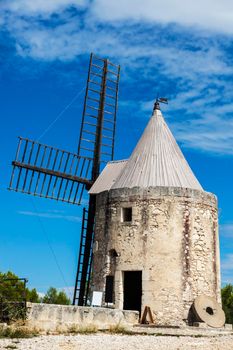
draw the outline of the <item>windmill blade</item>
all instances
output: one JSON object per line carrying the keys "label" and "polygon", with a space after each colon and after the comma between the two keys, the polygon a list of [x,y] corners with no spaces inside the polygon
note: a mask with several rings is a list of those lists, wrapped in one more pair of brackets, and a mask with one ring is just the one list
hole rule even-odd
{"label": "windmill blade", "polygon": [[116,117],[118,101],[118,97],[120,70],[120,66],[112,63],[107,59],[101,58],[91,53],[87,81],[81,128],[78,146],[78,155],[83,156],[87,156],[93,159],[93,181],[97,178],[101,169],[101,165],[105,165],[109,161],[113,160],[114,154],[114,144],[116,124]]}
{"label": "windmill blade", "polygon": [[[103,165],[109,161],[113,160],[114,154],[114,147],[116,124],[116,117],[118,101],[118,95],[120,71],[120,66],[112,63],[107,59],[100,58],[95,55],[91,54],[88,73],[84,106],[78,148],[78,156],[88,155],[93,161],[92,168],[92,173],[91,180],[94,182],[98,177]],[[84,211],[83,222],[81,233],[81,239],[78,264],[73,300],[73,304],[83,305],[87,305],[92,265],[92,248],[94,233],[94,222],[96,207],[95,196],[91,195],[89,198],[88,210]]]}
{"label": "windmill blade", "polygon": [[12,163],[13,169],[9,189],[14,191],[21,192],[38,196],[57,200],[78,205],[81,203],[82,195],[85,188],[89,188],[93,182],[91,181],[92,159],[87,157],[82,156],[63,150],[39,143],[25,138],[19,137],[19,141],[15,159]]}
{"label": "windmill blade", "polygon": [[[116,117],[118,101],[118,94],[120,71],[120,66],[112,63],[107,59],[99,58],[91,53],[86,89],[78,149],[77,154],[65,151],[24,138],[20,137],[15,159],[12,163],[13,169],[9,189],[16,191],[79,205],[81,201],[84,190],[89,189],[98,177],[103,165],[109,161],[113,160],[114,154],[114,147],[116,124]],[[92,248],[94,233],[94,229],[96,206],[95,195],[90,195],[89,198],[88,208],[84,215],[82,233],[80,255],[75,286],[73,304],[78,300],[78,305],[83,305],[87,303],[92,265]]]}

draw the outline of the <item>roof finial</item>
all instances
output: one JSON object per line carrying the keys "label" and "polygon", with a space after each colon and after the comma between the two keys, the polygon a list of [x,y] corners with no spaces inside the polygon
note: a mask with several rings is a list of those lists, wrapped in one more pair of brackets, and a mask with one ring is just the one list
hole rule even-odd
{"label": "roof finial", "polygon": [[155,102],[154,105],[153,112],[156,110],[160,110],[160,103],[168,104],[168,100],[167,98],[157,97]]}

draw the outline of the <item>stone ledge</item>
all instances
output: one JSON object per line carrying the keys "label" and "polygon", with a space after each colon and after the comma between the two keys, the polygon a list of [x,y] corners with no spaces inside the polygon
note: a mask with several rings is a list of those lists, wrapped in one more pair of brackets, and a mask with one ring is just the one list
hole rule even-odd
{"label": "stone ledge", "polygon": [[[147,199],[161,197],[181,197],[185,199],[198,200],[212,206],[217,206],[217,197],[212,193],[199,190],[195,190],[186,188],[174,187],[150,187],[146,189],[143,189],[139,187],[133,187],[135,188],[114,189],[109,191],[109,195],[111,199],[118,198],[118,197],[130,199],[130,197],[140,197],[143,199]],[[105,198],[107,192],[103,192],[102,194]]]}
{"label": "stone ledge", "polygon": [[88,307],[65,305],[41,304],[31,303],[27,303],[28,313],[28,324],[33,327],[37,327],[41,330],[48,330],[53,331],[57,329],[66,329],[72,326],[76,326],[85,327],[90,325],[95,326],[99,329],[105,329],[118,324],[126,326],[131,326],[139,322],[139,313],[136,311],[130,311],[97,307]]}

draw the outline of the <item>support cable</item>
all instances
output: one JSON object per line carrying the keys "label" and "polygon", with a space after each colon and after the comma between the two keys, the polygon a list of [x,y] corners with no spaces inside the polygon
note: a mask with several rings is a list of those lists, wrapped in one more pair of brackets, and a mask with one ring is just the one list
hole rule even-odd
{"label": "support cable", "polygon": [[83,87],[82,90],[77,93],[73,98],[62,110],[56,117],[49,125],[39,137],[38,137],[37,141],[39,141],[42,137],[46,136],[45,135],[53,126],[62,116],[66,111],[76,100],[82,93],[85,89],[85,87]]}
{"label": "support cable", "polygon": [[[86,88],[86,83],[85,85],[71,100],[58,114],[55,118],[41,134],[37,139],[37,141],[40,141],[47,133],[53,126],[63,115],[71,106],[78,98],[83,92]],[[98,70],[97,68],[97,72],[100,72],[102,68],[99,68]],[[94,76],[93,81],[96,81],[97,79],[97,77],[95,77]]]}
{"label": "support cable", "polygon": [[71,301],[73,296],[69,290],[69,288],[66,280],[62,270],[58,261],[57,257],[50,241],[49,236],[46,230],[42,220],[40,216],[40,214],[32,197],[31,200],[34,209],[37,215],[38,221],[42,231],[45,237],[51,253],[53,257],[58,270],[65,286],[67,288],[67,292]]}

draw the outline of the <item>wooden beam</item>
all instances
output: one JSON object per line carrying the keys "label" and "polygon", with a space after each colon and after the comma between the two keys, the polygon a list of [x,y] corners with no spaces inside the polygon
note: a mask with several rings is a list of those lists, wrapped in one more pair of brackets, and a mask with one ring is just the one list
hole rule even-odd
{"label": "wooden beam", "polygon": [[13,160],[12,165],[16,167],[22,168],[36,172],[46,174],[64,179],[71,180],[75,182],[81,183],[87,185],[89,188],[93,183],[93,181],[87,179],[72,175],[44,168],[35,166],[33,165],[22,163],[15,161],[14,162]]}

